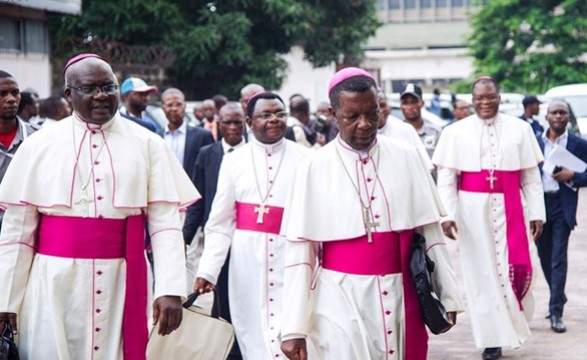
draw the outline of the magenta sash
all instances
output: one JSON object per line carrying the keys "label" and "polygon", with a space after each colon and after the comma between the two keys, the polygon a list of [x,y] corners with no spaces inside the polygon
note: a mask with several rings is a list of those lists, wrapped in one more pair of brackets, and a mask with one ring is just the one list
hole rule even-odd
{"label": "magenta sash", "polygon": [[144,219],[142,215],[132,216],[125,219],[81,218],[78,217],[49,216],[43,215],[41,219],[37,244],[37,253],[50,256],[85,259],[105,259],[126,258],[126,284],[122,334],[123,338],[123,351],[125,360],[145,360],[148,336],[147,321],[147,267],[144,254],[145,244]]}
{"label": "magenta sash", "polygon": [[461,172],[460,177],[460,190],[470,192],[493,193],[503,193],[504,198],[506,221],[506,232],[508,252],[508,257],[510,281],[515,295],[518,301],[520,310],[523,310],[522,300],[527,293],[530,287],[532,274],[532,268],[529,250],[527,233],[520,193],[521,173],[519,170],[513,171],[494,171],[493,175],[496,179],[492,190],[488,179],[490,175],[488,170],[482,170],[479,172]]}
{"label": "magenta sash", "polygon": [[279,234],[280,232],[284,209],[280,207],[270,206],[266,206],[264,207],[270,211],[268,213],[264,214],[262,223],[257,223],[258,213],[254,211],[260,205],[250,203],[236,202],[236,228],[240,230],[245,230],[275,234]]}
{"label": "magenta sash", "polygon": [[322,267],[329,270],[358,275],[385,275],[402,273],[404,296],[405,324],[406,335],[404,340],[405,348],[405,355],[404,360],[423,360],[427,359],[428,343],[428,334],[424,324],[410,267],[411,250],[413,242],[413,230],[398,232],[386,232],[372,233],[372,240],[370,244],[366,235],[356,238],[337,241],[322,242]]}

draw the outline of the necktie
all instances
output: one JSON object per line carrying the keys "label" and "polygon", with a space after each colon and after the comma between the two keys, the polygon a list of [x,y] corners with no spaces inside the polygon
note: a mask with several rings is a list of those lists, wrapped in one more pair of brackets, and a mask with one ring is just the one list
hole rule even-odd
{"label": "necktie", "polygon": [[229,153],[233,151],[234,151],[234,147],[233,149],[232,147],[228,149],[227,152]]}

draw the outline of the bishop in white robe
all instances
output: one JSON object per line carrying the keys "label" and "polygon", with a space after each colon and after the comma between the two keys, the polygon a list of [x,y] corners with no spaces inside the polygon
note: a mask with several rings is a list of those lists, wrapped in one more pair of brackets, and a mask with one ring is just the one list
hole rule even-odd
{"label": "bishop in white robe", "polygon": [[[86,89],[75,88],[80,94],[72,94],[74,114],[28,138],[15,156],[0,187],[0,205],[6,209],[0,240],[0,315],[17,314],[19,334],[18,342],[21,359],[145,359],[151,299],[159,300],[165,297],[185,298],[185,262],[179,210],[196,201],[199,195],[164,141],[156,135],[116,115],[116,79],[109,65],[97,55],[87,54],[73,59],[68,66],[78,62],[76,69],[77,78],[69,79],[69,84],[78,86],[81,78]],[[148,219],[157,280],[151,295],[144,251],[145,247],[143,218]]]}
{"label": "bishop in white robe", "polygon": [[377,135],[378,106],[375,95],[375,84],[372,76],[360,69],[347,68],[334,75],[330,88],[332,111],[341,129],[339,136],[298,167],[286,207],[282,232],[287,238],[284,289],[284,312],[281,329],[282,347],[291,360],[313,347],[317,350],[316,359],[391,359],[426,360],[428,335],[422,317],[409,265],[414,231],[420,231],[426,238],[427,253],[436,265],[431,279],[442,302],[454,321],[462,306],[454,275],[439,224],[442,208],[426,163],[415,147],[405,142]]}
{"label": "bishop in white robe", "polygon": [[224,159],[220,167],[217,189],[212,205],[210,215],[204,230],[206,241],[197,274],[196,289],[203,288],[197,283],[203,279],[214,285],[229,251],[229,300],[231,317],[243,359],[273,359],[283,357],[277,337],[281,322],[283,298],[282,291],[285,248],[285,239],[279,235],[284,208],[289,188],[293,180],[293,173],[297,165],[309,155],[309,150],[284,138],[286,115],[283,102],[270,92],[254,95],[249,102],[249,109],[246,120],[255,135],[251,141]]}
{"label": "bishop in white robe", "polygon": [[456,224],[456,234],[444,233],[458,239],[463,275],[475,341],[479,348],[519,347],[530,335],[529,321],[534,308],[531,293],[531,284],[536,272],[537,256],[532,236],[540,229],[545,216],[542,186],[538,166],[543,158],[531,127],[518,119],[498,112],[499,100],[497,87],[492,79],[483,77],[474,87],[473,102],[477,113],[445,128],[431,161],[438,167],[438,189],[448,214],[443,220],[443,224]]}

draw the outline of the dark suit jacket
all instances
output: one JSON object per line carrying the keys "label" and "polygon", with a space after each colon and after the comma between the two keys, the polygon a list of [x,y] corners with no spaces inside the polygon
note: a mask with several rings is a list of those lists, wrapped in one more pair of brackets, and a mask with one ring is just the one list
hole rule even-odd
{"label": "dark suit jacket", "polygon": [[148,122],[131,115],[125,114],[121,112],[118,112],[122,117],[132,121],[148,129],[153,132],[157,133],[157,130],[155,126]]}
{"label": "dark suit jacket", "polygon": [[204,226],[209,216],[212,202],[216,192],[219,170],[224,155],[221,141],[216,143],[203,147],[198,155],[194,169],[190,175],[193,182],[201,195],[203,199],[188,208],[183,230],[185,241],[189,243],[193,239],[198,227]]}
{"label": "dark suit jacket", "polygon": [[[572,229],[577,225],[576,216],[578,201],[578,191],[574,190],[563,184],[560,184],[559,194],[563,208],[563,212],[568,225]],[[573,154],[587,163],[587,141],[569,132],[566,149]],[[587,171],[580,173],[575,173],[572,183],[573,187],[576,188],[587,186]],[[545,146],[541,136],[538,136],[537,139],[543,154]],[[542,165],[540,165],[541,174],[542,172]]]}
{"label": "dark suit jacket", "polygon": [[193,126],[188,125],[187,128],[185,145],[183,167],[189,177],[193,173],[196,161],[196,159],[201,148],[205,147],[207,145],[214,143],[214,140],[211,132],[205,129]]}

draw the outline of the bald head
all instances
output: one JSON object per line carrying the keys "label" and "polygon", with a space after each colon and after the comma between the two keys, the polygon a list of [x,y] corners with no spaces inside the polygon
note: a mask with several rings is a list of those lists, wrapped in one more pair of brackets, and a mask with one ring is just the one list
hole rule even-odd
{"label": "bald head", "polygon": [[265,91],[264,87],[260,85],[255,83],[251,83],[242,88],[240,94],[240,98],[239,100],[243,109],[244,113],[246,110],[247,104],[249,100],[254,94]]}
{"label": "bald head", "polygon": [[161,94],[161,100],[162,102],[166,100],[164,99],[170,96],[173,95],[183,98],[181,99],[185,99],[185,97],[184,93],[180,90],[176,88],[170,88],[166,90]]}

